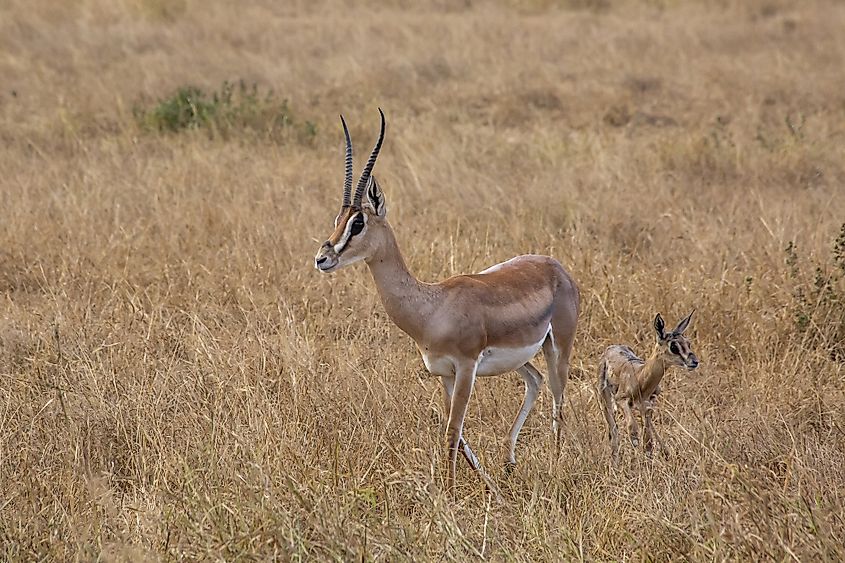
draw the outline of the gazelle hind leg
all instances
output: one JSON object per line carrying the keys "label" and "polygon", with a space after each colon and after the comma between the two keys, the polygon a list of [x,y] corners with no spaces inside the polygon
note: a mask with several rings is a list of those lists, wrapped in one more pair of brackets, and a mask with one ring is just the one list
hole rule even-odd
{"label": "gazelle hind leg", "polygon": [[552,411],[552,428],[556,446],[556,452],[559,452],[561,424],[561,412],[563,393],[557,371],[559,351],[555,348],[551,335],[543,342],[543,350],[547,365],[548,373],[548,384],[553,396]]}
{"label": "gazelle hind leg", "polygon": [[520,409],[513,423],[509,433],[508,454],[508,458],[506,466],[506,471],[510,471],[516,464],[515,453],[515,449],[518,437],[521,430],[539,395],[540,389],[542,382],[542,375],[531,363],[527,363],[517,370],[525,383],[525,395]]}
{"label": "gazelle hind leg", "polygon": [[548,365],[549,375],[548,381],[553,397],[553,431],[555,436],[556,450],[559,454],[562,436],[563,418],[563,410],[565,394],[565,389],[569,376],[569,362],[574,342],[574,322],[571,327],[562,327],[563,334],[556,333],[553,325],[552,331],[543,344],[544,354]]}

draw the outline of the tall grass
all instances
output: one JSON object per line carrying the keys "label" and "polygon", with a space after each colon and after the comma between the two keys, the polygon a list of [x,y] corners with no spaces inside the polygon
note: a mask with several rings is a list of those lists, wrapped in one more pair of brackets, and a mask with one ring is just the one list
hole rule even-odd
{"label": "tall grass", "polygon": [[[845,494],[845,372],[842,361],[841,227],[845,220],[842,70],[845,6],[833,1],[400,3],[197,3],[192,0],[65,3],[12,1],[0,9],[0,193],[0,544],[4,559],[467,559],[522,560],[841,559]],[[475,270],[524,252],[550,253],[569,267],[582,289],[583,307],[566,407],[566,442],[558,458],[552,445],[549,393],[544,392],[521,437],[515,474],[502,471],[507,430],[523,396],[518,377],[487,378],[476,386],[464,432],[505,493],[505,504],[490,503],[479,480],[463,467],[456,498],[442,494],[445,440],[439,381],[426,375],[412,341],[388,322],[364,265],[323,276],[312,268],[313,253],[332,227],[342,187],[342,135],[336,114],[345,113],[360,158],[377,134],[377,105],[388,114],[387,139],[376,169],[400,243],[414,272],[426,281]],[[652,316],[676,317],[696,307],[691,335],[702,365],[698,373],[669,375],[655,420],[674,453],[652,460],[623,447],[621,468],[611,470],[604,423],[593,389],[596,357],[610,342],[650,351]],[[279,140],[239,125],[216,135],[203,125],[162,132],[136,115],[190,84],[207,94],[238,79],[276,91],[301,128]]]}

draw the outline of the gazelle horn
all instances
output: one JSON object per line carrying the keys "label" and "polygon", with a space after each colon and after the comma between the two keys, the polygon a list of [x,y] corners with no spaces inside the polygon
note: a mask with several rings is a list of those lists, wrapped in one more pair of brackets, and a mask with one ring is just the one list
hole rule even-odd
{"label": "gazelle horn", "polygon": [[371,153],[356,187],[355,193],[352,206],[356,208],[360,208],[363,194],[379,153],[384,138],[386,125],[384,113],[379,107],[381,122],[380,132],[378,139]]}
{"label": "gazelle horn", "polygon": [[351,194],[353,178],[353,149],[351,139],[347,125],[343,116],[341,114],[340,118],[343,126],[346,144],[345,159],[345,176],[342,206],[345,208],[351,206]]}

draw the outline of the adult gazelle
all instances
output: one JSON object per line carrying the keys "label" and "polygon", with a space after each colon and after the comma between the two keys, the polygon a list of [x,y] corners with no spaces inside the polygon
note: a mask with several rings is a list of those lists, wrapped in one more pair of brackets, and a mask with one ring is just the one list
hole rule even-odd
{"label": "adult gazelle", "polygon": [[457,454],[460,449],[470,464],[491,484],[462,435],[463,426],[468,404],[476,378],[517,371],[525,381],[525,397],[508,436],[508,465],[515,465],[515,447],[518,435],[539,394],[543,375],[530,363],[541,347],[546,357],[553,400],[553,427],[557,446],[560,446],[563,401],[579,310],[579,291],[572,278],[559,262],[549,256],[521,255],[476,274],[458,275],[437,283],[422,283],[408,270],[387,217],[386,199],[372,172],[384,138],[386,120],[380,109],[381,119],[380,133],[353,193],[352,144],[345,120],[341,117],[346,141],[345,178],[341,208],[335,219],[335,228],[316,254],[315,267],[323,272],[330,272],[362,260],[367,264],[386,312],[395,324],[415,341],[428,372],[441,377],[448,415],[447,438],[449,457],[448,487],[454,487]]}

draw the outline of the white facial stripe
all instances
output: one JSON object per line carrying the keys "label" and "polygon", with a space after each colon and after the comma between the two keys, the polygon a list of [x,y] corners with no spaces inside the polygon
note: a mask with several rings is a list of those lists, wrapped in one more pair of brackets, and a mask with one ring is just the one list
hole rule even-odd
{"label": "white facial stripe", "polygon": [[345,227],[343,235],[339,241],[334,247],[335,252],[339,254],[348,243],[351,233],[352,218],[350,217]]}
{"label": "white facial stripe", "polygon": [[[334,247],[335,252],[338,254],[345,248],[349,241],[351,237],[351,233],[352,225],[357,215],[357,214],[351,216],[347,222],[344,231],[343,235],[339,241]],[[366,228],[366,223],[367,219],[364,214],[364,222]]]}

